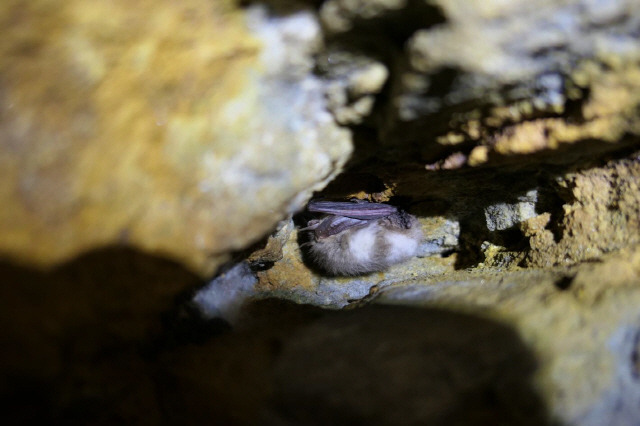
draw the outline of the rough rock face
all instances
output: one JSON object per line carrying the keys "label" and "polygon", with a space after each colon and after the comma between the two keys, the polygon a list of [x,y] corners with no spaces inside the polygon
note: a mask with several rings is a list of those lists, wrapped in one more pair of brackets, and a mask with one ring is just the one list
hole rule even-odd
{"label": "rough rock face", "polygon": [[553,419],[564,424],[595,425],[604,424],[626,425],[636,423],[640,400],[640,382],[638,378],[638,354],[640,338],[640,288],[640,246],[634,245],[614,254],[603,256],[597,264],[584,264],[568,268],[530,269],[500,274],[496,270],[458,273],[400,284],[380,293],[377,303],[446,308],[499,320],[515,327],[540,362],[536,376],[536,382]]}
{"label": "rough rock face", "polygon": [[[526,236],[530,236],[529,243],[531,248],[528,252],[526,266],[547,266],[561,264],[570,264],[580,261],[598,259],[602,254],[640,242],[640,153],[636,153],[629,157],[618,161],[610,161],[602,167],[596,167],[578,172],[569,173],[557,182],[559,187],[567,197],[566,202],[563,206],[562,217],[554,219],[556,223],[550,224],[550,215],[544,214],[521,223]],[[558,230],[562,235],[554,236],[552,231],[546,228]]]}
{"label": "rough rock face", "polygon": [[191,1],[176,3],[168,1],[131,4],[125,1],[86,3],[41,1],[30,2],[6,1],[0,7],[2,29],[0,76],[0,157],[1,181],[0,252],[26,263],[51,265],[97,247],[124,244],[179,260],[200,274],[209,275],[231,252],[240,250],[273,229],[277,221],[301,207],[314,190],[320,189],[345,161],[351,148],[348,130],[339,129],[325,110],[321,82],[309,74],[312,53],[320,46],[319,25],[311,15],[302,13],[290,18],[273,18],[257,8],[247,15],[228,2]]}
{"label": "rough rock face", "polygon": [[[323,5],[322,15],[329,39],[342,46],[350,39],[374,38],[365,48],[383,57],[390,71],[388,101],[379,106],[375,119],[375,127],[381,142],[405,159],[418,153],[427,161],[439,160],[445,153],[463,152],[472,165],[486,163],[488,153],[507,154],[527,154],[596,139],[616,143],[628,130],[636,133],[640,130],[633,111],[639,102],[640,82],[637,66],[640,50],[636,32],[640,22],[633,0],[608,2],[575,0],[530,2],[525,0],[472,2],[460,1],[399,1],[361,2],[330,0]],[[379,32],[379,28],[403,28],[403,32]]]}
{"label": "rough rock face", "polygon": [[[343,91],[330,91],[331,109],[341,121],[358,124],[355,135],[356,150],[349,171],[320,194],[329,197],[355,197],[403,204],[420,217],[426,237],[421,257],[384,272],[351,279],[325,277],[314,270],[294,232],[283,247],[283,259],[257,274],[256,298],[274,297],[331,308],[355,308],[372,303],[447,309],[505,323],[517,330],[538,363],[532,379],[545,407],[533,424],[546,421],[573,424],[632,424],[640,413],[637,382],[638,288],[637,242],[640,237],[639,144],[640,46],[635,39],[640,21],[630,2],[414,2],[358,2],[326,1],[320,11],[327,38],[326,52],[320,56],[319,71]],[[373,385],[336,367],[316,365],[310,349],[296,361],[300,366],[295,375],[314,378],[303,384],[281,382],[298,405],[310,407],[311,401],[367,420],[367,395],[341,406],[340,397],[304,391],[306,386],[326,386],[344,397]],[[372,107],[362,108],[370,94],[360,95],[352,81],[381,65],[389,72],[386,83]],[[371,399],[392,404],[410,404],[410,398],[387,396]],[[417,422],[444,422],[435,408]],[[386,413],[376,416],[380,424],[400,418]],[[292,408],[288,414],[299,422],[303,413]],[[375,348],[359,362],[377,359]],[[447,371],[447,363],[440,360],[439,367]],[[321,332],[308,339],[323,339]],[[351,69],[344,65],[352,55]]]}
{"label": "rough rock face", "polygon": [[[51,264],[99,244],[125,243],[138,249],[98,251],[44,272],[0,261],[2,299],[9,307],[0,313],[4,383],[1,392],[11,401],[18,420],[98,423],[315,424],[508,424],[631,425],[640,417],[640,48],[640,20],[634,0],[495,1],[383,0],[270,1],[277,14],[255,5],[240,11],[233,3],[194,1],[184,3],[160,2],[135,11],[123,2],[98,3],[90,8],[74,1],[53,7],[46,1],[0,5],[4,33],[0,66],[2,199],[0,251],[24,262]],[[310,217],[300,208],[316,189],[319,197],[388,202],[417,216],[425,236],[417,257],[378,273],[349,278],[327,277],[316,268],[306,252],[304,227]],[[205,274],[234,255],[206,285],[186,269]]]}

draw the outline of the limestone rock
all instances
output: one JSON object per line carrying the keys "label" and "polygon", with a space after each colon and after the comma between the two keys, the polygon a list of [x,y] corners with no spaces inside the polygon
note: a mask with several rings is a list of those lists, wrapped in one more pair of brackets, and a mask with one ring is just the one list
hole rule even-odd
{"label": "limestone rock", "polygon": [[[596,139],[616,142],[625,130],[638,132],[637,124],[623,119],[640,101],[637,95],[639,82],[636,64],[640,52],[634,33],[640,23],[631,1],[616,1],[607,3],[575,1],[556,2],[548,1],[492,1],[470,4],[466,2],[433,2],[441,9],[445,23],[417,30],[408,41],[405,58],[394,79],[389,112],[385,116],[384,140],[388,143],[412,143],[428,134],[442,145],[477,144],[487,146],[502,156],[556,149],[561,145]],[[555,118],[557,114],[574,115],[580,119],[570,123]],[[422,147],[423,155],[428,157],[440,151],[436,146]]]}
{"label": "limestone rock", "polygon": [[533,354],[511,328],[491,319],[437,309],[420,309],[403,306],[370,306],[344,311],[332,311],[271,300],[258,302],[251,306],[253,322],[244,326],[241,332],[220,335],[194,350],[184,347],[163,354],[158,366],[158,382],[172,384],[159,390],[167,414],[178,421],[206,422],[215,417],[228,424],[328,425],[373,424],[377,425],[410,424],[450,424],[485,425],[489,423],[534,425],[547,424],[546,410],[532,380],[536,365]]}
{"label": "limestone rock", "polygon": [[552,417],[563,424],[597,425],[601,424],[626,425],[636,423],[640,398],[640,383],[638,379],[638,344],[640,333],[640,316],[638,310],[640,299],[640,247],[636,245],[603,257],[599,263],[543,270],[531,269],[508,273],[492,271],[461,272],[419,281],[414,280],[382,290],[375,302],[455,310],[501,321],[512,325],[535,354],[540,363],[534,377]]}
{"label": "limestone rock", "polygon": [[[144,16],[118,1],[88,8],[75,1],[60,6],[41,0],[23,6],[14,1],[0,5],[6,29],[0,73],[2,147],[0,200],[14,200],[0,211],[2,252],[23,260],[34,259],[37,249],[53,262],[92,244],[120,241],[159,255],[167,254],[205,275],[233,253],[236,258],[205,284],[179,266],[136,251],[94,253],[46,273],[0,261],[1,291],[8,308],[0,311],[4,389],[22,419],[50,423],[96,422],[220,424],[514,424],[629,425],[640,419],[640,187],[640,79],[637,6],[633,0],[494,0],[478,2],[451,0],[328,0],[323,3],[272,1],[285,11],[277,17],[256,6],[241,12],[226,2],[148,3]],[[352,197],[398,205],[418,217],[425,233],[418,257],[379,273],[350,278],[326,277],[304,255],[303,215],[292,214],[344,166],[348,170],[314,196],[345,199]],[[354,153],[346,166],[349,134],[335,125],[334,119],[353,126]],[[303,11],[312,4],[318,7],[323,33],[313,15]],[[226,33],[238,36],[234,44],[215,44]],[[41,75],[41,62],[54,78],[25,78]],[[142,41],[162,40],[155,50]],[[191,5],[198,13],[178,13]]]}
{"label": "limestone rock", "polygon": [[203,317],[209,319],[217,318],[232,324],[236,322],[241,312],[244,303],[254,295],[254,287],[256,283],[256,278],[247,263],[241,262],[234,265],[221,273],[205,287],[199,290],[193,298],[193,303]]}
{"label": "limestone rock", "polygon": [[341,50],[334,48],[327,51],[318,61],[318,68],[329,82],[327,87],[328,107],[338,122],[342,124],[360,124],[372,113],[375,102],[375,95],[379,94],[387,80],[389,72],[386,66],[381,62],[362,54]]}
{"label": "limestone rock", "polygon": [[[550,223],[550,216],[545,219],[544,227],[526,226],[529,237],[530,249],[527,254],[527,266],[539,267],[572,263],[595,259],[604,254],[640,242],[640,158],[636,152],[629,157],[608,162],[603,166],[570,173],[557,181],[560,188],[564,190],[566,201],[562,206],[561,215],[557,215]],[[553,229],[558,234],[554,236]]]}
{"label": "limestone rock", "polygon": [[302,207],[307,198],[338,172],[351,151],[349,132],[338,127],[325,109],[322,82],[311,75],[312,55],[320,45],[319,25],[312,14],[302,11],[287,17],[270,16],[264,9],[238,10],[232,2],[195,0],[132,3],[121,0],[88,4],[79,1],[59,2],[40,0],[28,3],[10,0],[0,6],[3,35],[0,45],[0,203],[0,253],[25,263],[50,266],[97,247],[123,244],[178,260],[204,276],[209,274],[234,251],[241,250],[271,231],[278,221]]}
{"label": "limestone rock", "polygon": [[372,1],[362,0],[351,1],[347,0],[328,0],[322,5],[321,14],[324,24],[329,33],[336,33],[348,31],[353,27],[353,21],[360,19],[372,19],[383,15],[386,13],[400,9],[406,6],[406,0],[376,0]]}
{"label": "limestone rock", "polygon": [[485,216],[488,230],[492,231],[509,229],[515,225],[536,215],[535,210],[535,206],[537,199],[537,194],[535,190],[530,190],[523,196],[518,198],[518,202],[514,204],[501,203],[488,206],[485,210]]}
{"label": "limestone rock", "polygon": [[608,143],[621,142],[626,131],[638,135],[637,110],[640,81],[637,66],[640,50],[636,34],[640,23],[634,0],[619,0],[607,2],[577,0],[529,2],[525,0],[476,2],[433,0],[383,1],[367,2],[332,0],[324,3],[321,14],[329,38],[354,47],[355,52],[363,49],[379,56],[390,71],[386,102],[378,107],[376,124],[372,125],[386,154],[391,153],[405,160],[419,157],[429,164],[459,151],[470,156],[468,164],[477,165],[490,162],[492,158],[557,150],[572,144],[586,145],[595,140]]}

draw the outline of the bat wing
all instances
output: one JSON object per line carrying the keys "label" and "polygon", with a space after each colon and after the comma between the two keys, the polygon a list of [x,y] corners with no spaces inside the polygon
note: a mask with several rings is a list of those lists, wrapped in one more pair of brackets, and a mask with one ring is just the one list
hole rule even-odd
{"label": "bat wing", "polygon": [[308,205],[308,210],[312,212],[323,213],[355,219],[368,220],[382,218],[398,212],[397,208],[391,205],[376,203],[372,203],[364,201],[354,202],[315,201],[311,200]]}
{"label": "bat wing", "polygon": [[340,233],[349,228],[367,223],[369,221],[341,216],[329,216],[315,226],[314,231],[317,238],[325,238]]}

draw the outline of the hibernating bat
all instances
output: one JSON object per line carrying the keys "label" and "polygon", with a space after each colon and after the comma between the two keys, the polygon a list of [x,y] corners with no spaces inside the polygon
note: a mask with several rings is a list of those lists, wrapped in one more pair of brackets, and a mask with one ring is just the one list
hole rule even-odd
{"label": "hibernating bat", "polygon": [[307,208],[310,212],[325,214],[322,218],[309,221],[307,227],[301,230],[313,232],[308,243],[311,256],[316,264],[331,275],[359,275],[386,269],[390,266],[407,260],[416,255],[422,236],[421,227],[416,217],[391,205],[358,200],[343,202],[311,200]]}

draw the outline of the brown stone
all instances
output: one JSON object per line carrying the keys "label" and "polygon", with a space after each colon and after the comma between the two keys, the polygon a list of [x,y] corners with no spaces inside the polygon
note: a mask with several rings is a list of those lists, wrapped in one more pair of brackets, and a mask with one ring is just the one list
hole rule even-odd
{"label": "brown stone", "polygon": [[[31,265],[49,266],[97,247],[123,244],[176,259],[201,274],[208,275],[233,251],[240,250],[270,231],[281,218],[301,207],[313,190],[339,168],[351,149],[348,137],[325,118],[323,124],[313,123],[318,135],[308,135],[308,124],[299,129],[273,115],[268,82],[281,77],[272,57],[264,59],[271,68],[266,68],[260,57],[265,48],[248,29],[245,14],[230,1],[140,2],[117,1],[92,3],[39,0],[28,3],[10,0],[0,6],[3,35],[0,45],[0,204],[0,253]],[[304,60],[318,42],[302,38],[300,55]],[[284,109],[280,115],[303,115],[309,112]]]}

